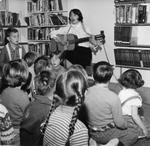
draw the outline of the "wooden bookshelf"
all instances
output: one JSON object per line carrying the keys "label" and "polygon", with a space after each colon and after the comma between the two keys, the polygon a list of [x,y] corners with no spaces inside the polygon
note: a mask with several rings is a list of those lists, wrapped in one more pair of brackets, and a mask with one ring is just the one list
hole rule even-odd
{"label": "wooden bookshelf", "polygon": [[[142,69],[146,70],[150,69],[150,42],[148,45],[148,41],[144,40],[149,39],[150,35],[149,31],[150,27],[150,0],[116,0],[114,1],[115,7],[115,16],[116,20],[114,28],[114,43],[115,47],[114,52],[116,64],[117,67],[132,68]],[[143,31],[144,33],[141,32]]]}
{"label": "wooden bookshelf", "polygon": [[[68,17],[67,19],[68,13],[68,11],[64,10],[63,7],[61,0],[51,0],[53,1],[45,0],[38,0],[38,1],[34,3],[30,0],[28,0],[27,3],[27,8],[29,20],[28,33],[29,50],[37,52],[39,55],[43,55],[46,53],[50,53],[49,52],[51,48],[50,41],[50,32],[55,29],[66,26],[68,22]],[[45,54],[47,55],[49,54]]]}

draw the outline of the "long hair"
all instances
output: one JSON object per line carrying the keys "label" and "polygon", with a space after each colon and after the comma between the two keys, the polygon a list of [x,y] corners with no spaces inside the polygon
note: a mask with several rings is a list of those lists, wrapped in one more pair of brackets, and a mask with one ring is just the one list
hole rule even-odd
{"label": "long hair", "polygon": [[[56,85],[52,105],[50,111],[49,116],[47,119],[49,119],[53,111],[55,110],[54,105],[56,105],[57,100],[58,101],[63,105],[71,106],[75,106],[71,120],[70,124],[69,125],[69,133],[68,138],[66,142],[66,145],[68,145],[70,138],[73,135],[74,131],[75,124],[77,120],[79,111],[80,111],[81,106],[84,100],[84,94],[87,89],[87,81],[86,79],[80,71],[70,70],[67,71],[59,76],[56,81]],[[48,120],[47,121],[48,124]]]}
{"label": "long hair", "polygon": [[78,9],[72,9],[71,11],[70,9],[69,16],[69,21],[72,21],[70,20],[71,14],[71,13],[75,13],[73,14],[78,15],[79,19],[78,17],[78,21],[83,22],[83,16],[80,10]]}

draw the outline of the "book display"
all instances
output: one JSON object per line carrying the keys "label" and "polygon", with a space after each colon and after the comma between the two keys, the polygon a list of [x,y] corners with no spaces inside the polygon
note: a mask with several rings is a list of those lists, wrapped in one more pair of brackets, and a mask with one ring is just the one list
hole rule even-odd
{"label": "book display", "polygon": [[148,38],[150,37],[150,1],[146,0],[115,0],[115,16],[114,37],[114,43],[115,47],[114,52],[115,56],[116,66],[125,67],[132,67],[144,69],[149,69],[150,65],[150,42]]}
{"label": "book display", "polygon": [[27,9],[29,17],[28,18],[28,37],[29,47],[29,51],[34,51],[38,53],[39,55],[43,55],[48,53],[51,51],[52,51],[51,45],[51,41],[50,32],[53,30],[67,25],[68,21],[67,14],[68,16],[67,11],[64,11],[63,8],[62,1],[60,0],[38,0],[35,2],[28,0],[27,3]]}

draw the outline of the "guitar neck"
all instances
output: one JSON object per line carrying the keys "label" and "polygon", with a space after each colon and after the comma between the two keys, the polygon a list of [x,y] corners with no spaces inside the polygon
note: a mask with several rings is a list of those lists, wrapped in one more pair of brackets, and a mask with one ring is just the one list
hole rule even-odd
{"label": "guitar neck", "polygon": [[[79,43],[88,42],[90,38],[91,37],[86,37],[82,38],[79,38],[72,41],[69,43]],[[97,36],[101,37],[103,37],[99,35],[95,35],[94,38],[95,39],[97,40]]]}
{"label": "guitar neck", "polygon": [[75,43],[79,43],[88,42],[90,37],[86,37],[84,38],[80,38],[77,40],[75,40]]}

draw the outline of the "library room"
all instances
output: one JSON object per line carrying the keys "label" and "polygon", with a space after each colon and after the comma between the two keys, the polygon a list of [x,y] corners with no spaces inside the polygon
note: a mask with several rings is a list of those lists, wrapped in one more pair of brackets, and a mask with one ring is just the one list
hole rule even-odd
{"label": "library room", "polygon": [[150,0],[0,0],[0,145],[15,146],[150,146],[150,58]]}

